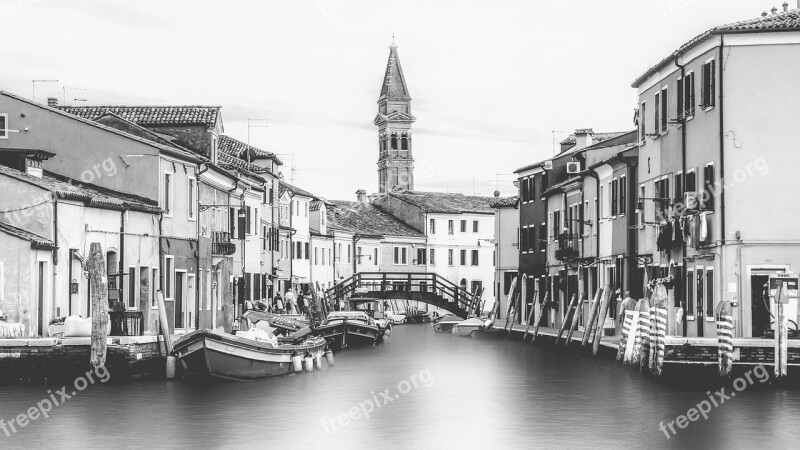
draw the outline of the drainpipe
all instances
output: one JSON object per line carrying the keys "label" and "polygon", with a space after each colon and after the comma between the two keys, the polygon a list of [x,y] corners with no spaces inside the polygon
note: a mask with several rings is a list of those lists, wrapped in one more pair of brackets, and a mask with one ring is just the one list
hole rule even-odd
{"label": "drainpipe", "polygon": [[[161,256],[164,255],[163,246],[163,224],[164,212],[162,209],[159,213],[158,225],[159,227],[158,240],[158,244],[159,274],[159,278],[160,287],[164,288],[163,287],[165,283],[164,264],[164,258]],[[168,324],[160,324],[168,330],[169,330]],[[160,331],[157,329],[156,334]]]}
{"label": "drainpipe", "polygon": [[[195,328],[199,330],[199,321],[201,298],[200,285],[201,287],[202,270],[200,266],[200,259],[202,255],[200,251],[200,216],[201,212],[198,206],[195,215],[197,232],[197,249],[198,253],[197,264],[197,274],[195,282],[196,295],[195,308]],[[209,170],[207,163],[200,163],[199,168],[200,169],[195,175],[195,185],[197,191],[195,195],[195,203],[199,205],[200,201],[200,176],[204,173]],[[209,261],[209,269],[211,266],[211,261]],[[208,276],[210,277],[210,272],[208,272]],[[210,284],[210,278],[207,282]],[[208,300],[210,303],[210,298]]]}
{"label": "drainpipe", "polygon": [[[118,262],[118,267],[117,272],[119,276],[119,280],[117,286],[117,288],[123,291],[125,290],[121,288],[124,286],[124,274],[125,236],[125,215],[126,211],[122,209],[120,219],[120,254]],[[127,309],[124,298],[124,294],[119,296],[123,299],[123,306]],[[133,280],[129,278],[129,283],[133,283]]]}
{"label": "drainpipe", "polygon": [[360,240],[361,236],[357,233],[353,235],[353,247],[351,252],[352,262],[353,275],[357,274],[356,252],[356,245],[359,240]]}
{"label": "drainpipe", "polygon": [[[58,202],[55,200],[53,204],[54,214],[53,213],[54,218],[53,224],[54,230],[54,236],[53,240],[55,248],[54,248],[53,252],[52,279],[52,292],[55,293],[57,282],[58,247],[58,228],[57,224],[58,220],[58,207],[57,209]],[[42,313],[43,319],[42,327],[45,328],[46,317]],[[39,332],[43,337],[43,330],[39,330]],[[55,302],[55,295],[53,295],[54,304]],[[71,296],[67,298],[71,300]],[[53,307],[55,306],[53,303]]]}
{"label": "drainpipe", "polygon": [[599,261],[600,257],[599,244],[600,246],[600,233],[599,222],[600,218],[599,209],[600,201],[602,200],[600,197],[600,184],[599,175],[596,171],[596,169],[591,169],[588,175],[596,179],[596,194],[598,198],[598,203],[595,208],[595,221],[594,225],[597,231],[596,235],[595,252],[596,259]]}
{"label": "drainpipe", "polygon": [[[719,134],[720,156],[720,162],[719,179],[724,181],[725,172],[724,143],[724,58],[723,54],[724,48],[724,33],[720,37],[719,72],[719,104],[720,108],[719,115]],[[723,245],[726,240],[725,200],[725,191],[723,188],[720,197],[721,232]]]}
{"label": "drainpipe", "polygon": [[[681,147],[682,181],[683,185],[681,191],[685,192],[687,172],[686,163],[686,140],[686,128],[688,124],[684,122],[681,127]],[[683,336],[688,336],[688,328],[687,317],[689,313],[685,300],[686,290],[695,287],[691,286],[686,286],[683,293],[685,298],[679,300],[683,310],[682,324],[683,330]],[[684,240],[682,244],[682,254],[683,270],[680,276],[684,279],[680,282],[685,282],[686,265],[687,247],[687,242]],[[680,69],[681,73],[681,79],[685,78],[685,66],[678,64],[678,54],[676,53],[673,62],[676,67]],[[695,181],[697,175],[695,173]]]}

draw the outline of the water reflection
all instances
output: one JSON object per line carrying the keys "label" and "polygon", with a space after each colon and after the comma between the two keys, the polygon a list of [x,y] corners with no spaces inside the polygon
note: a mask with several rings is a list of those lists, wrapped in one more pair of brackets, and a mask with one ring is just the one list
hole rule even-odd
{"label": "water reflection", "polygon": [[[0,431],[1,448],[109,448],[245,448],[292,445],[305,448],[382,447],[432,448],[525,447],[741,447],[793,445],[800,404],[793,391],[751,388],[710,412],[708,420],[693,422],[669,439],[659,430],[659,422],[673,420],[707,397],[705,392],[668,387],[609,361],[565,354],[506,340],[479,340],[434,334],[429,325],[406,325],[397,327],[385,346],[348,350],[337,354],[335,368],[310,374],[249,382],[199,386],[176,382],[153,381],[124,384],[94,385],[51,411],[49,419],[40,418],[8,438]],[[427,388],[422,384],[365,416],[326,430],[323,420],[332,421],[387,389],[396,395],[399,382],[428,371],[433,382]],[[0,417],[7,421],[48,396],[44,386],[0,387]]]}

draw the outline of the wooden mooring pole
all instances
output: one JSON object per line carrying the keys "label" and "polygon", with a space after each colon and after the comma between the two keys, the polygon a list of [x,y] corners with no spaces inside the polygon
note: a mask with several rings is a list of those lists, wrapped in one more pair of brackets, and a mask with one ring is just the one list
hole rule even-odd
{"label": "wooden mooring pole", "polygon": [[603,301],[595,328],[593,340],[593,355],[597,355],[602,337],[603,329],[603,325],[605,321],[609,308],[609,304],[611,300],[608,289],[608,286],[605,287],[603,297]]}
{"label": "wooden mooring pole", "polygon": [[531,342],[533,344],[538,336],[540,328],[543,318],[545,314],[545,309],[548,305],[550,293],[546,292],[544,300],[541,304],[540,314],[535,327]]}
{"label": "wooden mooring pole", "polygon": [[108,282],[104,255],[100,243],[92,242],[90,248],[90,254],[87,264],[89,278],[91,305],[92,327],[90,361],[91,365],[96,368],[105,365],[106,360],[107,328],[109,320],[107,294],[107,288]]}
{"label": "wooden mooring pole", "polygon": [[564,332],[569,321],[569,315],[573,308],[574,308],[577,301],[577,295],[573,293],[573,295],[566,310],[558,333],[557,338],[554,345],[557,345],[561,338]]}
{"label": "wooden mooring pole", "polygon": [[787,346],[788,334],[788,327],[787,318],[784,312],[783,301],[785,284],[779,280],[775,297],[775,302],[777,309],[777,320],[775,334],[775,367],[774,374],[777,379],[782,379],[787,376],[788,366]]}
{"label": "wooden mooring pole", "polygon": [[589,338],[592,334],[593,329],[594,325],[599,309],[602,297],[603,289],[601,288],[596,292],[594,300],[591,309],[589,319],[586,325],[581,345],[584,347],[588,344]]}
{"label": "wooden mooring pole", "polygon": [[534,291],[533,300],[531,307],[531,311],[529,315],[526,328],[524,333],[522,337],[522,341],[524,342],[527,336],[532,323],[537,303],[536,299],[538,299],[538,291]]}

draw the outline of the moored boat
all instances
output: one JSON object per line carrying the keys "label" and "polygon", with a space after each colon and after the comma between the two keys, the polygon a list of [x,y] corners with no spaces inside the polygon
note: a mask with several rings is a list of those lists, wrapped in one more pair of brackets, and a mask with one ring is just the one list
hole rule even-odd
{"label": "moored boat", "polygon": [[461,336],[470,336],[474,331],[485,330],[489,328],[492,324],[491,320],[474,317],[457,323],[453,326],[452,333]]}
{"label": "moored boat", "polygon": [[325,322],[316,328],[316,334],[324,338],[331,347],[339,349],[349,347],[369,345],[374,345],[383,337],[384,333],[370,316],[366,313],[362,311],[337,311],[329,314]]}
{"label": "moored boat", "polygon": [[464,321],[462,318],[452,314],[448,314],[440,318],[433,323],[433,328],[435,332],[444,333],[451,333],[455,325]]}
{"label": "moored boat", "polygon": [[318,337],[311,337],[298,344],[278,344],[256,340],[210,330],[198,330],[182,336],[175,344],[173,348],[178,360],[178,364],[187,378],[204,378],[230,380],[245,380],[290,374],[294,369],[292,358],[297,357],[303,358],[310,357],[319,364],[325,356],[326,341]]}

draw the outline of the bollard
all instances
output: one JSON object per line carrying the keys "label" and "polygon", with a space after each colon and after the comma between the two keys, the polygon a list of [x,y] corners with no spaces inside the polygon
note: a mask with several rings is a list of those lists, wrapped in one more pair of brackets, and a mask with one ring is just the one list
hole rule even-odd
{"label": "bollard", "polygon": [[166,365],[166,378],[171,380],[175,378],[176,374],[176,364],[177,358],[174,356],[167,356]]}
{"label": "bollard", "polygon": [[326,359],[329,366],[334,366],[334,357],[333,353],[330,349],[326,351],[325,354]]}
{"label": "bollard", "polygon": [[294,355],[293,357],[292,355],[292,363],[293,371],[296,372],[302,372],[303,369],[302,364],[303,364],[302,360],[302,356],[298,355]]}

